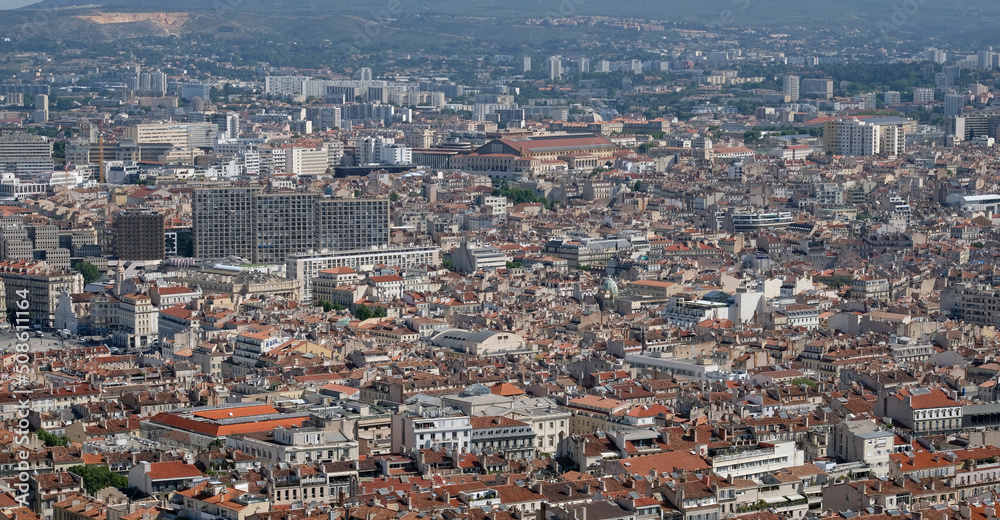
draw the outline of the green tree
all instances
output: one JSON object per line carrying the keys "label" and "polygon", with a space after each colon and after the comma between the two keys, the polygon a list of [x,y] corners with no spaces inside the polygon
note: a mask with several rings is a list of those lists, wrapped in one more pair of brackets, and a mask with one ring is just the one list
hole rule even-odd
{"label": "green tree", "polygon": [[92,494],[109,486],[121,489],[128,487],[128,480],[125,476],[112,472],[107,466],[99,465],[79,465],[71,467],[68,471],[79,476],[83,479],[83,484],[88,493]]}
{"label": "green tree", "polygon": [[443,267],[450,270],[454,268],[454,262],[452,259],[446,258],[442,260],[442,267]]}
{"label": "green tree", "polygon": [[43,430],[38,430],[36,435],[40,441],[44,442],[46,446],[53,447],[59,447],[66,446],[70,443],[68,437],[51,434]]}
{"label": "green tree", "polygon": [[318,306],[323,308],[324,312],[329,312],[334,309],[334,303],[328,300],[320,299],[318,302]]}
{"label": "green tree", "polygon": [[389,197],[390,201],[394,203],[398,201],[401,197],[400,196],[397,192],[393,191],[389,194]]}
{"label": "green tree", "polygon": [[383,318],[387,317],[387,311],[383,306],[379,305],[380,306],[376,306],[373,312],[373,317],[376,318]]}
{"label": "green tree", "polygon": [[361,304],[355,312],[355,316],[358,320],[363,321],[372,318],[374,314],[371,308],[365,304]]}
{"label": "green tree", "polygon": [[523,263],[522,262],[514,261],[507,261],[506,264],[506,268],[511,269],[518,269],[523,267]]}
{"label": "green tree", "polygon": [[754,129],[744,132],[743,138],[746,144],[753,145],[757,144],[761,140],[762,134],[760,130]]}
{"label": "green tree", "polygon": [[83,276],[85,284],[89,284],[97,280],[101,277],[101,273],[97,267],[90,263],[85,261],[81,261],[76,264],[75,269],[78,272]]}
{"label": "green tree", "polygon": [[818,385],[817,381],[807,377],[798,377],[791,380],[791,384],[796,385],[806,385],[814,389]]}

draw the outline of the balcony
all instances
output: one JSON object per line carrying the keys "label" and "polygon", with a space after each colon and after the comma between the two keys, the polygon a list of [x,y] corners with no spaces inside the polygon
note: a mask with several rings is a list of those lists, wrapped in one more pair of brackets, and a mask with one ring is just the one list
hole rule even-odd
{"label": "balcony", "polygon": [[774,455],[774,448],[757,448],[759,449],[745,450],[740,450],[733,452],[724,452],[714,456],[712,460],[716,463],[755,457],[758,456]]}

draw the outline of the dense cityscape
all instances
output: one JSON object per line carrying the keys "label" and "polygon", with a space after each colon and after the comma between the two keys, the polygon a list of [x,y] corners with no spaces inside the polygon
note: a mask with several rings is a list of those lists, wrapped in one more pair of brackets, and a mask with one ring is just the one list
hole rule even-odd
{"label": "dense cityscape", "polygon": [[0,520],[997,520],[1000,485],[1000,46],[994,39],[998,8],[974,0],[945,8],[916,0],[893,5],[728,2],[655,8],[625,0],[616,9],[583,0],[457,6],[450,0],[332,8],[241,0],[174,4],[49,0],[0,4],[0,308]]}

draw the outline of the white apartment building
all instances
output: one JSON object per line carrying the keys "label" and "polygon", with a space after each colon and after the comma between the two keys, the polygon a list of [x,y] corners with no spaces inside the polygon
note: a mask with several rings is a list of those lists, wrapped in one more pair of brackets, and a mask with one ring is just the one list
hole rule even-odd
{"label": "white apartment building", "polygon": [[0,137],[0,168],[23,174],[40,171],[52,171],[54,166],[52,155],[53,144],[49,139],[43,136],[20,134],[13,134]]}
{"label": "white apartment building", "polygon": [[142,294],[120,295],[118,304],[114,306],[117,316],[114,322],[118,323],[118,329],[112,332],[112,342],[117,346],[142,350],[146,349],[157,343],[159,328],[159,309],[152,304],[149,296]]}
{"label": "white apartment building", "polygon": [[178,147],[196,147],[209,148],[214,147],[218,139],[218,125],[209,122],[201,123],[186,123],[165,122],[161,123],[149,123],[126,126],[124,138],[135,140],[138,144],[168,143]]}
{"label": "white apartment building", "polygon": [[343,431],[336,429],[326,429],[313,427],[305,428],[290,428],[278,427],[273,430],[273,438],[256,435],[242,435],[232,436],[227,439],[227,447],[237,449],[258,458],[265,464],[287,463],[296,464],[325,461],[357,460],[359,445],[356,440],[347,436]]}
{"label": "white apartment building", "polygon": [[266,354],[286,341],[280,337],[273,337],[267,332],[259,332],[253,333],[247,332],[237,336],[234,346],[234,353],[232,359],[232,364],[248,370],[233,369],[237,372],[241,372],[239,375],[244,375],[242,372],[250,373],[253,372],[262,354]]}
{"label": "white apartment building", "polygon": [[325,144],[312,148],[296,146],[286,149],[285,166],[285,172],[306,176],[322,175],[326,174],[329,167],[329,153]]}
{"label": "white apartment building", "polygon": [[414,267],[430,265],[436,266],[440,264],[440,249],[436,247],[417,247],[413,248],[371,248],[336,252],[326,249],[318,251],[290,255],[286,262],[286,275],[289,279],[298,280],[303,284],[303,301],[312,301],[312,281],[323,270],[339,267],[349,267],[358,271],[369,270],[380,264],[392,267]]}
{"label": "white apartment building", "polygon": [[729,477],[747,479],[756,479],[775,471],[804,464],[804,452],[796,447],[794,441],[777,441],[759,444],[757,448],[746,450],[738,450],[733,453],[716,455],[712,461],[712,472],[721,477]]}
{"label": "white apartment building", "polygon": [[393,416],[391,422],[391,435],[392,449],[394,453],[405,453],[412,450],[427,449],[438,447],[444,450],[469,451],[472,429],[470,419],[467,415],[453,414],[437,409],[430,409],[417,415],[405,414],[398,414]]}
{"label": "white apartment building", "polygon": [[839,155],[853,156],[890,155],[898,155],[905,152],[905,132],[899,124],[863,121],[858,119],[837,119],[825,123],[823,140],[824,146],[824,151]]}

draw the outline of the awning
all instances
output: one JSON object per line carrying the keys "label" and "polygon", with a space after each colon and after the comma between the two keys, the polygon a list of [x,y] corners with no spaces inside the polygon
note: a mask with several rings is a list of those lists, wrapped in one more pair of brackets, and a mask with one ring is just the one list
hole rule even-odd
{"label": "awning", "polygon": [[788,495],[786,498],[790,501],[802,500],[806,499],[806,497],[800,494],[795,494],[791,495]]}
{"label": "awning", "polygon": [[786,502],[786,498],[779,496],[778,497],[774,497],[766,498],[763,500],[768,504],[777,504]]}

